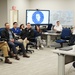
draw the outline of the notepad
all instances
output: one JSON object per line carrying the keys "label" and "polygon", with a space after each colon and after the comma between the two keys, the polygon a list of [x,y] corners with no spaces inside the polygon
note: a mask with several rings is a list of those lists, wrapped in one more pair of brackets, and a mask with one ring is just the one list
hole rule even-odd
{"label": "notepad", "polygon": [[74,49],[71,47],[62,47],[64,48],[60,48],[59,50],[68,51]]}
{"label": "notepad", "polygon": [[48,31],[48,33],[57,33],[54,31]]}

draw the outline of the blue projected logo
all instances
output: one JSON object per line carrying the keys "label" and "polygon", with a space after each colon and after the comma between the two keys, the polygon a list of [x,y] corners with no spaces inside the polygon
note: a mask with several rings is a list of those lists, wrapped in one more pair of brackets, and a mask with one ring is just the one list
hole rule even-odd
{"label": "blue projected logo", "polygon": [[44,16],[42,12],[38,11],[37,11],[33,13],[32,18],[32,19],[35,24],[41,24],[43,22],[44,18]]}

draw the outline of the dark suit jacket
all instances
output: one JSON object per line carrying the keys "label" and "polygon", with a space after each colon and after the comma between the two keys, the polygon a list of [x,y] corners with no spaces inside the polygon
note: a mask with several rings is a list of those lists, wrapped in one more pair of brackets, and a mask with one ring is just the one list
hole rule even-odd
{"label": "dark suit jacket", "polygon": [[29,39],[34,38],[34,33],[33,29],[29,29],[25,28],[21,33],[21,35],[20,35],[23,40],[27,37],[28,40],[31,40]]}
{"label": "dark suit jacket", "polygon": [[[1,33],[1,37],[7,39],[5,40],[9,41],[9,33],[7,29],[5,28]],[[14,39],[15,39],[15,37],[12,31],[10,30]]]}

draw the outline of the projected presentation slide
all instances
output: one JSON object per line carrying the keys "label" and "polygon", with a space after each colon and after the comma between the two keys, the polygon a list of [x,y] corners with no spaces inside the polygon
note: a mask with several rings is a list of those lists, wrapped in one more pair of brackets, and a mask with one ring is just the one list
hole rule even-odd
{"label": "projected presentation slide", "polygon": [[50,15],[50,11],[48,10],[26,10],[26,23],[37,24],[48,24],[49,22]]}

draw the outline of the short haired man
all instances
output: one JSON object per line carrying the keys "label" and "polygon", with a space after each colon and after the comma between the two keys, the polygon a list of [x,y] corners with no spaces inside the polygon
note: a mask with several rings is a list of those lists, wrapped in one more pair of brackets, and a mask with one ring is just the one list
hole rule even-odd
{"label": "short haired man", "polygon": [[13,28],[11,29],[15,35],[20,35],[21,32],[19,26],[18,28],[18,23],[16,22],[13,23]]}
{"label": "short haired man", "polygon": [[62,30],[62,26],[59,21],[57,21],[55,27],[54,25],[54,30],[57,32],[61,32]]}

